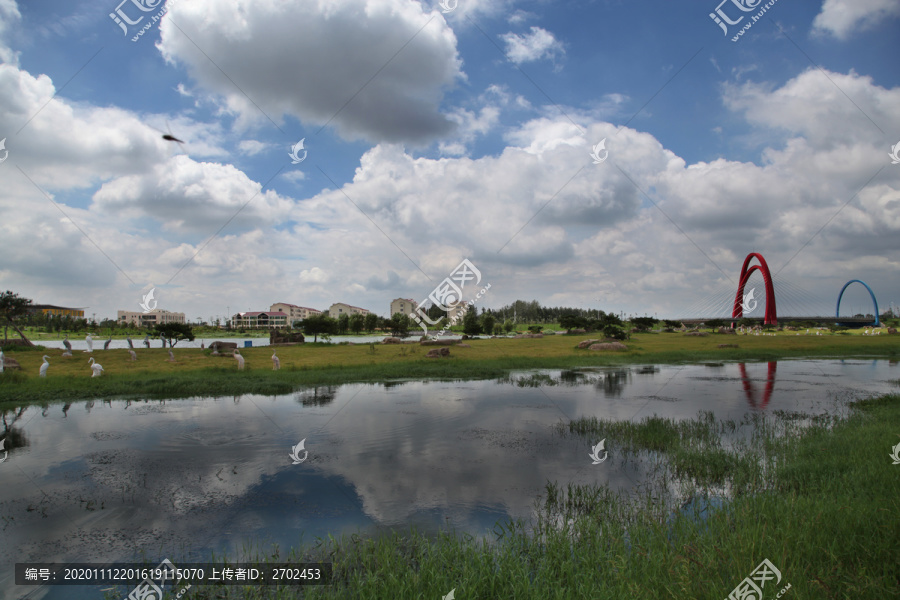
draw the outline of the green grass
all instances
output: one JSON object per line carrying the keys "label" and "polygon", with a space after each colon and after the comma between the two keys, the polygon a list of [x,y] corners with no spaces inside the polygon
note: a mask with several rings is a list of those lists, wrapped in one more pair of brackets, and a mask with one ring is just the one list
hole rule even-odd
{"label": "green grass", "polygon": [[[355,535],[322,539],[305,552],[247,551],[230,562],[252,562],[262,565],[279,562],[321,561],[333,563],[335,581],[327,587],[291,588],[195,585],[184,598],[263,600],[322,599],[441,598],[453,588],[459,600],[505,598],[528,599],[722,599],[766,557],[782,572],[781,583],[763,588],[767,600],[790,583],[784,598],[878,600],[895,596],[900,583],[900,562],[896,558],[896,544],[900,536],[900,465],[891,465],[890,448],[900,441],[900,396],[892,395],[855,403],[847,417],[828,415],[811,419],[792,413],[756,415],[739,423],[713,420],[707,412],[686,423],[650,418],[638,424],[582,420],[560,428],[560,435],[616,436],[611,452],[653,453],[659,460],[649,467],[655,476],[633,496],[611,491],[608,487],[548,484],[544,495],[536,500],[537,516],[533,522],[498,523],[490,540],[447,532],[427,538],[413,530],[363,538]],[[674,481],[692,498],[710,496],[723,483],[737,491],[721,509],[709,511],[705,522],[682,514],[672,518],[671,503],[663,500]],[[747,428],[747,442],[728,442],[721,436]],[[706,471],[716,475],[703,482]]]}
{"label": "green grass", "polygon": [[[516,369],[567,369],[590,366],[611,366],[642,363],[693,363],[724,360],[737,361],[775,360],[793,357],[851,357],[900,359],[900,336],[797,336],[782,334],[774,337],[721,335],[695,337],[665,334],[638,334],[625,342],[629,351],[608,353],[574,348],[591,335],[552,335],[541,338],[469,340],[470,348],[451,347],[451,358],[425,359],[428,348],[413,344],[380,345],[311,343],[277,348],[283,370],[273,372],[270,358],[273,348],[261,347],[240,349],[246,360],[246,371],[238,372],[234,358],[211,356],[208,350],[175,347],[176,363],[167,362],[167,350],[160,348],[137,348],[138,362],[131,362],[127,350],[96,350],[92,355],[106,370],[100,378],[91,378],[87,354],[75,350],[73,358],[61,358],[62,351],[41,349],[9,350],[5,355],[21,363],[22,373],[0,373],[0,408],[36,403],[94,398],[139,397],[174,398],[246,394],[284,394],[305,386],[407,379],[489,379],[503,376]],[[43,354],[51,356],[48,378],[37,377]],[[736,343],[741,347],[718,349],[719,343]]]}

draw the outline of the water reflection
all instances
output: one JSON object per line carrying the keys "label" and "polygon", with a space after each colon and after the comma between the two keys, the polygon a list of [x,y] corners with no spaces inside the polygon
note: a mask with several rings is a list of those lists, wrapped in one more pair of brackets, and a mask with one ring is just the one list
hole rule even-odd
{"label": "water reflection", "polygon": [[626,385],[632,381],[632,373],[631,369],[619,369],[612,371],[608,371],[602,374],[595,383],[595,387],[598,391],[602,391],[607,397],[620,397],[622,394]]}
{"label": "water reflection", "polygon": [[294,394],[294,399],[299,402],[304,406],[324,406],[329,404],[334,401],[339,386],[316,386]]}
{"label": "water reflection", "polygon": [[748,375],[745,363],[739,363],[739,365],[743,387],[749,406],[754,409],[765,410],[772,398],[776,376],[777,362],[769,361],[768,366],[766,385],[760,402],[757,401],[757,394],[755,385]]}

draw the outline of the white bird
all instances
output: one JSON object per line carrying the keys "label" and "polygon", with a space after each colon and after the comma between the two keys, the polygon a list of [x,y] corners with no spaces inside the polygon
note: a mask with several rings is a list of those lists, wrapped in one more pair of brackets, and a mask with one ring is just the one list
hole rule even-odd
{"label": "white bird", "polygon": [[4,355],[2,350],[0,350],[0,372],[1,374],[4,370],[4,364],[5,360]]}
{"label": "white bird", "polygon": [[92,353],[93,347],[93,342],[92,337],[88,334],[85,339],[87,344],[88,349],[84,352],[91,353]]}
{"label": "white bird", "polygon": [[110,333],[109,339],[104,343],[104,350],[107,350],[112,340],[111,335]]}
{"label": "white bird", "polygon": [[238,362],[238,370],[243,370],[244,368],[244,357],[240,354],[238,350],[234,350],[234,356]]}
{"label": "white bird", "polygon": [[279,370],[280,368],[280,361],[279,359],[276,355],[276,351],[273,351],[272,359],[273,363],[273,370]]}
{"label": "white bird", "polygon": [[71,344],[68,339],[68,334],[66,334],[64,339],[63,342],[64,347],[70,352],[72,348]]}
{"label": "white bird", "polygon": [[144,344],[148,349],[150,348],[149,335],[148,333],[146,336],[145,334]]}
{"label": "white bird", "polygon": [[171,349],[168,351],[169,357],[168,361],[171,362],[176,362],[175,359],[174,355]]}
{"label": "white bird", "polygon": [[49,368],[49,356],[45,355],[44,354],[43,359],[44,361],[40,368],[40,376],[42,377],[46,377],[48,368]]}
{"label": "white bird", "polygon": [[129,348],[133,349],[133,342],[129,334],[126,338]]}
{"label": "white bird", "polygon": [[129,350],[129,353],[131,357],[131,361],[137,361],[137,356],[134,350]]}
{"label": "white bird", "polygon": [[92,377],[97,377],[101,375],[103,371],[103,367],[98,363],[96,363],[94,358],[90,358],[89,364],[93,372]]}

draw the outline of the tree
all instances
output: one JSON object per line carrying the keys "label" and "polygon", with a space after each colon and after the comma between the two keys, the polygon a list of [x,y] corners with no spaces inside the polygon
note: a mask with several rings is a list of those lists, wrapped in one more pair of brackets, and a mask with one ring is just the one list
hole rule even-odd
{"label": "tree", "polygon": [[503,328],[504,330],[507,334],[511,332],[514,328],[515,327],[511,319],[506,319],[503,324]]}
{"label": "tree", "polygon": [[349,327],[355,334],[359,334],[363,328],[365,324],[365,317],[363,314],[355,313],[349,317]]}
{"label": "tree", "polygon": [[345,314],[340,314],[337,320],[337,329],[339,334],[345,334],[349,327],[349,315]]}
{"label": "tree", "polygon": [[559,322],[560,326],[568,331],[579,328],[585,328],[587,325],[587,321],[584,317],[572,314],[567,314],[559,316]]}
{"label": "tree", "polygon": [[481,333],[481,326],[478,321],[476,311],[472,310],[468,310],[463,317],[463,333],[467,335],[476,335]]}
{"label": "tree", "polygon": [[337,331],[337,320],[331,318],[325,313],[321,313],[310,317],[300,322],[305,334],[314,336],[314,342],[317,342],[318,335],[329,336]]}
{"label": "tree", "polygon": [[613,324],[609,324],[604,327],[602,331],[604,336],[607,338],[610,338],[618,340],[623,340],[628,339],[628,334],[621,326]]}
{"label": "tree", "polygon": [[713,329],[717,329],[725,326],[725,321],[722,319],[710,319],[705,322],[706,327]]}
{"label": "tree", "polygon": [[491,314],[483,313],[481,319],[481,326],[483,331],[487,334],[491,334],[494,330],[495,318]]}
{"label": "tree", "polygon": [[33,345],[16,325],[15,320],[23,315],[27,314],[28,308],[32,303],[31,300],[19,296],[11,291],[7,291],[0,294],[0,315],[5,319],[4,336],[4,341],[8,341],[8,326],[12,326],[15,330],[29,347]]}
{"label": "tree", "polygon": [[371,332],[375,330],[377,326],[378,322],[378,316],[374,313],[367,313],[364,318],[364,326],[367,331]]}
{"label": "tree", "polygon": [[635,317],[631,319],[631,324],[639,330],[647,330],[651,329],[656,322],[656,319],[652,317]]}
{"label": "tree", "polygon": [[191,326],[185,323],[167,323],[163,324],[158,324],[154,326],[154,337],[160,337],[169,340],[170,347],[174,347],[178,342],[186,339],[192,342],[195,338]]}
{"label": "tree", "polygon": [[681,326],[681,322],[677,320],[664,320],[665,327],[673,329],[682,327]]}
{"label": "tree", "polygon": [[398,312],[393,314],[389,322],[389,327],[393,336],[398,337],[404,337],[408,335],[410,324],[410,317],[407,315]]}

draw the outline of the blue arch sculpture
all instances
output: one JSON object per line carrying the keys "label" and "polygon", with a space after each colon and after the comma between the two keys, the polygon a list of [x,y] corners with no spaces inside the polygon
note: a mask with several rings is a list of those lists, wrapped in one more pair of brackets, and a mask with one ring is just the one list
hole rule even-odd
{"label": "blue arch sculpture", "polygon": [[840,291],[837,302],[836,313],[836,318],[839,318],[839,312],[842,296],[847,287],[852,283],[857,282],[863,285],[869,293],[873,302],[875,310],[875,317],[874,326],[880,326],[880,325],[877,301],[873,292],[869,286],[865,282],[855,279],[847,282]]}

